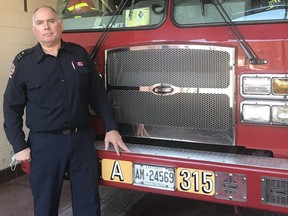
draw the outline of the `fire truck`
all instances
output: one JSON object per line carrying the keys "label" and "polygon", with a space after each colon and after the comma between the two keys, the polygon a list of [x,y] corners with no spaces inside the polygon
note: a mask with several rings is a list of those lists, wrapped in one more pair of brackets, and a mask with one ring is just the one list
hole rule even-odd
{"label": "fire truck", "polygon": [[100,117],[91,109],[91,124],[98,134],[98,139],[95,144],[99,162],[100,181],[102,185],[224,204],[235,206],[236,213],[245,207],[283,213],[288,213],[288,137],[288,39],[288,5],[287,0],[115,0],[72,1],[82,7],[87,6],[86,10],[79,10],[68,1],[59,0],[57,4],[57,11],[64,22],[63,40],[80,44],[86,48],[94,62],[96,71],[102,76],[121,134],[131,153],[122,152],[119,158],[113,149],[105,150],[101,135],[105,133]]}

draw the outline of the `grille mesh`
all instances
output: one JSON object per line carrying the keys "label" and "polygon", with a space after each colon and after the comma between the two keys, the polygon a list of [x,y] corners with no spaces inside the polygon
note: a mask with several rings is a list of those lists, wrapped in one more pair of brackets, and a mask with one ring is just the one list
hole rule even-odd
{"label": "grille mesh", "polygon": [[[183,133],[187,133],[187,129],[192,129],[194,134],[199,130],[220,132],[222,137],[227,136],[233,143],[234,137],[233,130],[234,124],[231,104],[233,104],[234,96],[233,89],[226,93],[226,89],[231,89],[231,74],[233,62],[231,64],[231,55],[235,55],[235,49],[232,52],[222,47],[209,49],[208,46],[201,48],[197,47],[173,45],[162,46],[141,47],[135,47],[111,50],[106,52],[106,68],[108,93],[113,106],[113,110],[118,123],[129,125],[146,125],[154,127],[153,131],[157,131],[157,127],[165,128],[174,128],[178,130],[184,128]],[[151,92],[139,91],[140,87],[151,86],[160,83],[167,84],[178,87],[198,89],[224,89],[225,93],[185,93],[178,93],[170,95],[158,95]],[[199,139],[207,139],[201,135]],[[213,141],[213,133],[210,133],[211,137]]]}
{"label": "grille mesh", "polygon": [[108,81],[111,86],[149,86],[158,83],[162,83],[164,81],[175,86],[203,88],[228,88],[230,77],[229,73],[230,69],[229,62],[229,53],[224,51],[210,50],[177,49],[176,49],[150,49],[146,50],[124,50],[120,52],[118,50],[115,52],[111,51],[108,56],[108,64],[109,74]]}
{"label": "grille mesh", "polygon": [[146,92],[143,93],[135,91],[110,91],[110,100],[113,101],[114,113],[119,123],[136,124],[141,124],[159,126],[177,127],[221,131],[225,131],[231,128],[231,111],[229,108],[229,99],[227,95],[205,94],[179,94],[168,96],[159,96]]}

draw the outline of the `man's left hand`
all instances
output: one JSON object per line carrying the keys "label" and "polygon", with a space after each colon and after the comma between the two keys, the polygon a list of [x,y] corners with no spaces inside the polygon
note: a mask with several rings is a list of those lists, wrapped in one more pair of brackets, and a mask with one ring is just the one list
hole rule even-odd
{"label": "man's left hand", "polygon": [[104,141],[105,141],[105,150],[108,150],[110,142],[114,146],[115,152],[116,152],[119,157],[120,155],[119,147],[125,151],[126,152],[130,152],[130,151],[126,145],[124,143],[121,136],[117,130],[113,130],[106,133]]}

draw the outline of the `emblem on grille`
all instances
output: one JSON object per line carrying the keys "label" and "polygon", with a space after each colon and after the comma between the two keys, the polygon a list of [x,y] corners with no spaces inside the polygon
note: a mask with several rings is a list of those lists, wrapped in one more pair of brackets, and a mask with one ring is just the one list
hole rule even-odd
{"label": "emblem on grille", "polygon": [[237,182],[233,180],[234,181],[230,182],[232,180],[227,179],[223,180],[228,182],[223,182],[222,187],[222,189],[226,192],[231,192],[229,193],[233,192],[232,193],[237,191],[238,190],[238,186]]}
{"label": "emblem on grille", "polygon": [[159,83],[159,84],[154,85],[152,91],[154,94],[161,95],[169,95],[173,94],[174,90],[174,87],[172,85],[168,84]]}
{"label": "emblem on grille", "polygon": [[267,191],[268,194],[271,195],[276,196],[287,197],[288,195],[288,191],[284,188],[269,188]]}

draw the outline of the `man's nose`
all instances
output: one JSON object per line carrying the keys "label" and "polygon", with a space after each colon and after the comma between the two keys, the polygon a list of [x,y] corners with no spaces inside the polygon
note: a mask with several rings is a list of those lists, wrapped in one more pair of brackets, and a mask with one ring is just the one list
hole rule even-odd
{"label": "man's nose", "polygon": [[49,23],[48,22],[44,22],[44,28],[45,30],[50,28]]}

